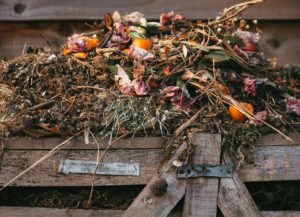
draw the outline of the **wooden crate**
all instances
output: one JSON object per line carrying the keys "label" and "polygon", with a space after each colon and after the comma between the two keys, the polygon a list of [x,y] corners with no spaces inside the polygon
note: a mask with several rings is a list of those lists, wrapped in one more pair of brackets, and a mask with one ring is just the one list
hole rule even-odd
{"label": "wooden crate", "polygon": [[[157,209],[158,213],[152,216],[182,216],[179,212],[168,213],[190,188],[193,195],[188,194],[185,199],[184,210],[199,210],[203,213],[211,213],[206,216],[214,216],[218,204],[225,217],[232,216],[234,212],[240,214],[235,216],[246,216],[257,209],[242,181],[248,182],[294,180],[300,180],[300,140],[295,133],[289,136],[295,140],[296,144],[289,143],[279,135],[271,134],[260,138],[254,151],[254,164],[247,164],[234,174],[233,179],[220,178],[194,179],[189,181],[176,179],[174,170],[166,161],[163,165],[164,157],[163,149],[165,145],[164,139],[157,137],[126,139],[121,140],[111,148],[105,156],[104,162],[140,163],[140,176],[110,176],[96,175],[95,186],[143,185],[147,185],[126,212],[119,210],[92,210],[70,209],[34,208],[24,207],[0,207],[0,217],[35,216],[123,216],[147,216],[147,209],[151,213]],[[46,187],[71,186],[90,186],[92,176],[85,174],[62,174],[57,172],[59,163],[65,159],[88,160],[95,161],[97,153],[97,146],[92,143],[85,145],[82,138],[75,138],[60,151],[46,160],[11,185],[16,186]],[[1,161],[0,180],[0,185],[4,185],[8,181],[33,163],[54,147],[64,140],[60,138],[34,139],[25,138],[11,138],[7,142]],[[194,159],[200,163],[206,163],[217,164],[220,159],[220,135],[200,134],[195,137],[194,143],[201,148],[199,156]],[[148,192],[150,183],[155,181],[158,177],[165,177],[169,185],[166,195],[157,197]],[[269,212],[261,212],[261,216],[287,216],[291,217],[300,216],[299,212]],[[139,198],[143,198],[148,194],[152,195],[153,206],[143,204]],[[193,205],[195,201],[199,200],[205,196],[206,200],[200,207]],[[100,140],[101,152],[106,148],[107,141]],[[200,216],[189,213],[184,216]],[[180,147],[178,152],[183,151],[185,147]],[[137,210],[143,210],[144,214],[140,214]],[[224,158],[224,163],[229,159]],[[244,195],[241,199],[239,194]],[[197,195],[193,194],[198,191]]]}

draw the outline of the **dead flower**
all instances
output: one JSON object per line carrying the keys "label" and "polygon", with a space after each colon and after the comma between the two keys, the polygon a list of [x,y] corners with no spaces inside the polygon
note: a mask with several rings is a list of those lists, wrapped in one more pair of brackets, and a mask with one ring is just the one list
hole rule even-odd
{"label": "dead flower", "polygon": [[247,31],[242,31],[241,29],[237,29],[234,33],[238,38],[242,39],[244,43],[249,41],[254,43],[258,43],[260,39],[260,37],[259,33],[254,33]]}
{"label": "dead flower", "polygon": [[254,115],[257,121],[257,125],[261,126],[263,123],[262,121],[265,121],[267,117],[268,113],[265,111],[259,111],[261,112],[256,112],[255,115]]}
{"label": "dead flower", "polygon": [[300,100],[294,97],[290,96],[291,97],[288,97],[286,105],[287,111],[288,112],[292,113],[296,113],[299,117],[300,115]]}
{"label": "dead flower", "polygon": [[136,47],[136,46],[131,45],[129,48],[129,56],[134,59],[138,61],[149,61],[153,60],[155,56],[150,52],[144,49]]}
{"label": "dead flower", "polygon": [[84,36],[83,38],[82,36],[78,34],[75,34],[70,37],[68,37],[68,40],[67,45],[70,50],[74,52],[82,52],[86,50],[87,44],[84,40]]}
{"label": "dead flower", "polygon": [[163,26],[170,24],[175,21],[180,21],[185,20],[185,16],[181,13],[174,15],[174,12],[172,11],[170,12],[161,14],[160,19],[160,25]]}
{"label": "dead flower", "polygon": [[256,79],[246,78],[245,78],[243,82],[244,84],[243,91],[249,95],[250,96],[255,97],[257,95],[256,86]]}
{"label": "dead flower", "polygon": [[142,77],[140,77],[132,81],[132,84],[134,88],[134,90],[137,96],[143,96],[147,95],[150,89],[149,85],[144,81],[143,82]]}
{"label": "dead flower", "polygon": [[186,110],[186,111],[190,110],[195,100],[190,98],[187,96],[186,96],[181,87],[175,86],[168,86],[160,91],[161,95],[162,95],[160,99],[165,100],[169,97],[175,110]]}

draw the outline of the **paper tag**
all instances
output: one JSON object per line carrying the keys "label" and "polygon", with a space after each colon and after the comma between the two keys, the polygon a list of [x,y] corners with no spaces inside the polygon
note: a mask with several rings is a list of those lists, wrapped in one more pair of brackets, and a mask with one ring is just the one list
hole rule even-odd
{"label": "paper tag", "polygon": [[[98,168],[96,172],[96,174],[105,175],[128,176],[139,176],[139,163],[129,164],[128,164],[116,162],[112,163],[101,163]],[[73,160],[66,159],[61,162],[57,171],[66,174],[72,173],[89,174],[93,174],[97,165],[97,162],[93,161]]]}

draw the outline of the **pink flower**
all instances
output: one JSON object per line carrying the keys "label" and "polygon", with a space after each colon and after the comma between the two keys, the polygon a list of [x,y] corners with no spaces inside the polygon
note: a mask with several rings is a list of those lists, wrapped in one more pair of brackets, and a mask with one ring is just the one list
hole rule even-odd
{"label": "pink flower", "polygon": [[259,33],[255,33],[247,31],[243,31],[239,29],[237,29],[234,34],[239,38],[243,40],[245,42],[243,43],[248,42],[250,41],[254,43],[258,43],[260,39],[260,37]]}
{"label": "pink flower", "polygon": [[287,111],[292,113],[296,113],[299,117],[300,115],[300,100],[290,96],[289,98],[288,96],[286,107],[287,107]]}
{"label": "pink flower", "polygon": [[135,46],[131,45],[129,48],[129,52],[128,53],[131,58],[133,58],[138,61],[149,61],[153,60],[155,56],[153,54],[146,50],[141,48],[139,48]]}
{"label": "pink flower", "polygon": [[67,45],[70,50],[74,52],[81,52],[85,51],[87,44],[84,40],[85,39],[81,36],[77,34],[75,34],[70,37],[68,37]]}
{"label": "pink flower", "polygon": [[124,23],[118,22],[119,23],[114,23],[114,28],[115,26],[114,32],[107,46],[108,47],[112,47],[121,49],[122,47],[122,45],[126,45],[130,40],[126,32],[126,27]]}
{"label": "pink flower", "polygon": [[257,123],[260,127],[263,123],[260,121],[265,121],[267,117],[267,115],[268,115],[266,111],[261,111],[256,113],[255,114],[255,118],[259,121]]}
{"label": "pink flower", "polygon": [[143,82],[142,77],[140,77],[132,81],[132,84],[134,88],[134,90],[137,96],[143,96],[147,95],[150,89],[149,85],[144,81]]}
{"label": "pink flower", "polygon": [[243,91],[247,93],[249,95],[253,97],[255,97],[257,95],[256,86],[256,79],[245,78],[244,81],[244,86]]}
{"label": "pink flower", "polygon": [[169,86],[160,91],[161,95],[162,95],[161,99],[165,100],[169,97],[175,110],[190,110],[195,100],[190,98],[186,96],[181,88],[177,86]]}
{"label": "pink flower", "polygon": [[180,21],[185,20],[185,16],[181,13],[174,15],[174,12],[172,11],[170,12],[161,14],[160,19],[160,25],[163,26],[170,24],[175,21]]}

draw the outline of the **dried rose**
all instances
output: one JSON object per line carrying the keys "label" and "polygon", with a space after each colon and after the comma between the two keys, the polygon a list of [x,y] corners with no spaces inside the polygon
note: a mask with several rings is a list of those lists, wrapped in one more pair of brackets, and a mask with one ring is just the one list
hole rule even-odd
{"label": "dried rose", "polygon": [[133,95],[134,91],[134,86],[133,88],[132,82],[128,75],[123,68],[119,65],[117,65],[117,74],[115,76],[115,81],[119,89],[123,94],[128,95]]}
{"label": "dried rose", "polygon": [[134,88],[134,90],[137,96],[143,96],[147,95],[150,89],[149,85],[144,81],[143,82],[142,77],[140,77],[132,81],[132,84]]}
{"label": "dried rose", "polygon": [[180,21],[185,20],[185,16],[181,13],[174,15],[174,12],[172,11],[170,12],[161,14],[160,19],[160,25],[163,26],[167,25],[175,21]]}
{"label": "dried rose", "polygon": [[268,115],[266,111],[261,111],[256,113],[254,114],[256,115],[254,115],[257,120],[259,121],[257,123],[260,127],[263,123],[260,121],[265,121],[267,117],[267,115]]}
{"label": "dried rose", "polygon": [[155,56],[153,54],[146,50],[141,48],[139,48],[135,46],[131,45],[129,48],[129,53],[128,53],[131,58],[133,58],[138,61],[149,61],[153,60]]}
{"label": "dried rose", "polygon": [[160,92],[162,96],[161,98],[164,100],[168,99],[169,97],[171,101],[174,108],[174,109],[179,110],[190,110],[195,100],[188,97],[185,94],[181,88],[177,86],[170,86],[165,88]]}
{"label": "dried rose", "polygon": [[300,115],[300,100],[294,97],[290,97],[292,96],[288,97],[286,107],[287,107],[287,111],[292,113],[296,113],[299,117]]}
{"label": "dried rose", "polygon": [[84,40],[84,37],[79,35],[80,34],[75,34],[70,37],[68,37],[67,45],[70,50],[74,52],[82,52],[86,50],[87,44]]}
{"label": "dried rose", "polygon": [[160,19],[160,25],[163,26],[164,26],[171,23],[172,21],[173,16],[174,18],[174,12],[172,11],[170,12],[161,14]]}
{"label": "dried rose", "polygon": [[243,82],[244,84],[244,86],[243,91],[247,93],[249,95],[253,97],[255,97],[257,95],[256,86],[256,79],[246,78],[245,78]]}

